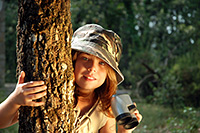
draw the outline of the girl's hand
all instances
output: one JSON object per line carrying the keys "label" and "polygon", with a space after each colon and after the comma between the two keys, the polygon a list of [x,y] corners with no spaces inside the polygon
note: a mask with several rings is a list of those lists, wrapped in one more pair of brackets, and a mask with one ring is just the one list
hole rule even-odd
{"label": "girl's hand", "polygon": [[14,91],[12,95],[13,97],[12,102],[17,105],[21,106],[40,106],[46,104],[43,102],[37,102],[33,100],[39,99],[46,95],[46,91],[47,87],[48,86],[44,85],[44,81],[32,81],[24,83],[25,73],[26,72],[22,71],[19,77],[18,82]]}
{"label": "girl's hand", "polygon": [[[132,113],[134,113],[139,123],[140,123],[141,119],[142,121],[142,116],[137,109]],[[135,102],[134,101],[133,105],[134,104],[136,108],[137,106]]]}
{"label": "girl's hand", "polygon": [[46,89],[47,87],[45,86],[43,81],[33,81],[25,83],[24,84],[25,72],[22,71],[19,77],[18,82],[14,91],[9,95],[7,99],[0,104],[0,128],[4,128],[12,125],[18,121],[18,110],[20,107],[21,106],[39,106],[44,105],[44,102],[39,102],[33,101],[40,98],[46,95]]}
{"label": "girl's hand", "polygon": [[[128,129],[128,130],[123,127],[122,125],[118,125],[118,133],[132,133],[133,129],[134,131],[136,127],[135,127],[132,129]],[[142,121],[142,116],[137,109],[132,113],[135,114],[136,117],[139,123],[140,123],[141,119]],[[135,105],[136,107],[136,103],[132,103]]]}

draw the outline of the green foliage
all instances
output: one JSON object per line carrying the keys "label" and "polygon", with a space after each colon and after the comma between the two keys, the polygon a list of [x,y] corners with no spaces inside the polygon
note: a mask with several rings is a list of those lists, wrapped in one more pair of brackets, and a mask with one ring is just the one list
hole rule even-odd
{"label": "green foliage", "polygon": [[6,79],[5,77],[6,82],[16,82],[15,72],[16,66],[16,34],[17,16],[17,10],[18,8],[17,1],[13,0],[4,1],[6,2],[5,12],[6,24],[5,38],[6,37],[5,41],[6,47]]}
{"label": "green foliage", "polygon": [[[196,1],[180,1],[176,0],[166,1],[141,1],[132,2],[134,6],[135,21],[137,22],[135,28],[141,41],[133,45],[131,51],[129,48],[125,58],[126,63],[122,63],[122,69],[125,75],[125,79],[129,79],[123,83],[123,87],[127,87],[126,84],[136,88],[142,97],[146,98],[146,100],[150,102],[154,101],[154,102],[172,106],[173,107],[182,107],[186,105],[194,106],[198,107],[200,99],[198,97],[200,89],[198,83],[200,69],[196,66],[199,56],[196,54],[199,53],[197,49],[200,35],[198,31],[199,24],[195,25],[200,20],[196,20],[200,15],[198,11],[200,10],[194,5],[200,2]],[[179,74],[173,70],[174,66],[181,66],[182,69],[178,68]],[[182,58],[187,54],[188,58],[184,60]],[[185,78],[187,72],[187,79]],[[130,76],[134,74],[137,76]],[[128,59],[128,64],[126,59]]]}
{"label": "green foliage", "polygon": [[184,100],[182,95],[181,94],[182,90],[181,86],[182,87],[180,83],[178,83],[178,79],[174,75],[166,74],[161,81],[161,85],[160,86],[156,88],[155,86],[154,91],[154,95],[151,100],[154,102],[165,105],[169,105],[174,108],[180,107],[184,107],[185,105]]}
{"label": "green foliage", "polygon": [[197,133],[199,131],[200,119],[200,111],[190,107],[186,107],[181,111],[183,112],[180,112],[179,117],[181,113],[181,116],[182,114],[181,118],[176,116],[174,117],[172,117],[168,118],[167,122],[167,126],[168,126],[171,132],[172,133]]}
{"label": "green foliage", "polygon": [[[175,63],[169,65],[169,68],[163,67],[159,67],[162,71],[161,79],[160,77],[159,79],[158,77],[156,87],[155,85],[149,86],[148,90],[150,87],[153,91],[146,99],[149,101],[171,106],[175,108],[178,107],[191,106],[195,107],[199,107],[200,103],[200,82],[199,84],[200,78],[200,64],[199,60],[200,56],[199,52],[200,48],[199,46],[194,44],[190,46],[191,50],[186,53],[179,56],[177,56],[173,59]],[[153,83],[150,81],[146,83],[146,86]],[[140,89],[144,89],[144,87],[140,87]]]}
{"label": "green foliage", "polygon": [[11,126],[3,129],[0,129],[0,132],[3,133],[18,133],[18,129],[19,125],[17,124],[15,124]]}
{"label": "green foliage", "polygon": [[200,63],[199,58],[200,60],[200,55],[199,50],[200,52],[200,47],[197,45],[192,45],[193,49],[189,52],[182,56],[178,58],[176,64],[174,64],[174,65],[170,71],[170,73],[171,73],[177,76],[178,81],[182,86],[181,90],[179,95],[180,95],[183,97],[185,105],[187,106],[191,106],[192,105],[195,107],[199,107],[200,103],[200,96],[199,98],[200,92],[200,82],[199,84],[200,78]]}
{"label": "green foliage", "polygon": [[167,106],[163,106],[154,104],[138,103],[140,104],[137,104],[137,107],[141,114],[142,114],[143,118],[141,122],[136,129],[135,131],[134,129],[134,133],[198,133],[200,129],[200,108],[196,109],[195,109],[191,107],[186,107],[183,109],[172,109]]}
{"label": "green foliage", "polygon": [[141,104],[137,104],[137,107],[140,112],[141,113],[143,117],[141,122],[134,132],[135,133],[164,133],[169,130],[166,126],[167,121],[168,117],[169,117],[173,116],[172,111],[170,108],[153,104],[139,103]]}

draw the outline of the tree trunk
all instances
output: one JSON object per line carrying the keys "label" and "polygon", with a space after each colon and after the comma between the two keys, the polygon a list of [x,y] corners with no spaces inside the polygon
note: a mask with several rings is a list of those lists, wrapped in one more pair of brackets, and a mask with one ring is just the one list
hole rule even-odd
{"label": "tree trunk", "polygon": [[37,107],[28,107],[24,106],[20,108],[19,113],[19,133],[46,132],[72,132],[74,128],[73,125],[74,120],[73,103],[73,69],[71,57],[71,46],[72,28],[71,21],[70,4],[70,0],[18,0],[19,4],[18,16],[17,35],[17,76],[23,70],[26,74],[25,81],[29,81],[44,80],[48,88],[47,91],[47,96],[41,100],[45,101],[45,106]]}

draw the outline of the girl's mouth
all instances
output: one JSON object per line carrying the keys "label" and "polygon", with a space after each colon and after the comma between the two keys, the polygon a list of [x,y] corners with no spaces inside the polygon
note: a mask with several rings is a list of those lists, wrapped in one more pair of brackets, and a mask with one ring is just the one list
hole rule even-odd
{"label": "girl's mouth", "polygon": [[92,81],[97,79],[96,78],[92,76],[85,76],[84,75],[85,79]]}

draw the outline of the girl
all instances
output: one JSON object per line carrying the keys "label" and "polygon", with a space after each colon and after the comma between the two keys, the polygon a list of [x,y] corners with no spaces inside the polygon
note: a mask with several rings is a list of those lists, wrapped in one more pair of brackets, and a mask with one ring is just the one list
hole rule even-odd
{"label": "girl", "polygon": [[[100,26],[95,24],[89,24],[81,27],[74,33],[71,46],[72,48],[74,70],[75,80],[75,91],[74,96],[75,100],[74,111],[75,109],[76,120],[74,124],[75,128],[75,132],[95,133],[97,132],[108,133],[112,133],[116,132],[116,123],[112,113],[111,106],[111,102],[112,95],[116,93],[117,85],[121,83],[124,79],[124,78],[118,67],[118,64],[120,59],[122,46],[119,36],[111,30],[107,30]],[[25,83],[24,82],[25,73],[23,71],[18,79],[18,83],[15,90],[0,106],[0,128],[7,127],[17,122],[18,114],[17,112],[20,106],[40,106],[45,104],[42,102],[36,102],[32,100],[38,99],[46,95],[46,87],[43,81],[33,81]],[[122,126],[118,126],[118,133],[127,132],[132,132],[132,130],[125,130]],[[137,110],[134,112],[139,122],[142,118],[142,117]]]}

